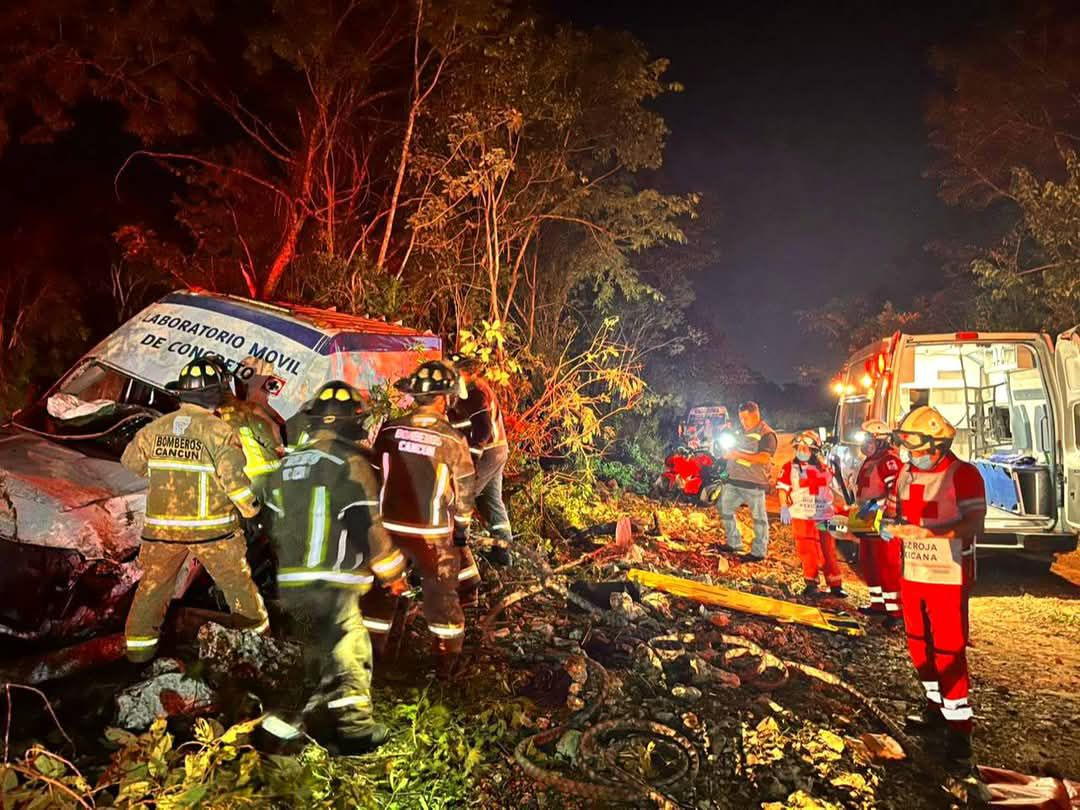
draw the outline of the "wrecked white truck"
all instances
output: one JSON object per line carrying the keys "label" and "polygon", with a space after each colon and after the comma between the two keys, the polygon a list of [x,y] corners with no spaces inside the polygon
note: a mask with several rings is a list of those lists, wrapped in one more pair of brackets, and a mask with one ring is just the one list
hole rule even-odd
{"label": "wrecked white truck", "polygon": [[118,462],[124,448],[140,427],[178,404],[166,387],[185,362],[207,353],[220,353],[234,369],[248,356],[263,360],[277,372],[264,383],[276,410],[286,419],[295,413],[323,381],[343,378],[365,391],[410,372],[422,360],[442,355],[440,338],[395,324],[299,306],[279,306],[201,292],[174,292],[141,312],[93,348],[34,405],[16,413],[10,423],[0,428],[0,639],[53,643],[93,636],[120,624],[140,573],[135,563],[145,499],[145,481],[128,473]]}

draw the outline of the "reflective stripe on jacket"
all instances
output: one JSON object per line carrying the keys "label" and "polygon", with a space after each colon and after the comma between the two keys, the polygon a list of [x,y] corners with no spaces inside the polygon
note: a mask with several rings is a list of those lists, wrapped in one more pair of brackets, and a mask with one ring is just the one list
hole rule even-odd
{"label": "reflective stripe on jacket", "polygon": [[377,506],[377,484],[368,459],[358,447],[331,430],[316,429],[304,444],[292,447],[277,470],[266,479],[269,492],[267,506],[271,514],[271,534],[279,561],[278,582],[280,587],[301,587],[319,585],[346,588],[363,593],[370,589],[375,580],[388,581],[400,575],[406,563],[403,554],[392,543],[381,523]]}
{"label": "reflective stripe on jacket", "polygon": [[[770,485],[769,471],[772,463],[758,464],[749,462],[743,459],[735,459],[727,465],[729,481],[736,485],[745,485],[756,489],[768,490]],[[737,449],[745,453],[752,454],[759,452],[762,441],[767,436],[775,436],[775,432],[764,421],[760,421],[751,431],[738,434],[738,440]]]}
{"label": "reflective stripe on jacket", "polygon": [[444,416],[429,408],[420,407],[403,417],[383,425],[374,444],[374,465],[381,470],[383,481],[380,504],[384,527],[397,533],[429,537],[450,534],[456,524],[468,526],[473,508],[473,485],[475,473],[468,446],[460,433],[452,428]]}
{"label": "reflective stripe on jacket", "polygon": [[217,412],[223,420],[237,431],[245,457],[244,472],[251,481],[255,482],[262,477],[275,471],[279,467],[282,448],[277,433],[277,427],[270,418],[264,415],[259,407],[235,397],[231,397]]}
{"label": "reflective stripe on jacket", "polygon": [[150,479],[143,536],[149,539],[176,542],[196,542],[221,538],[233,533],[239,528],[239,515],[255,516],[260,506],[243,471],[245,460],[238,436],[225,422],[206,410],[190,404],[183,404],[178,411],[161,417],[140,430],[124,452],[121,462],[128,470]]}

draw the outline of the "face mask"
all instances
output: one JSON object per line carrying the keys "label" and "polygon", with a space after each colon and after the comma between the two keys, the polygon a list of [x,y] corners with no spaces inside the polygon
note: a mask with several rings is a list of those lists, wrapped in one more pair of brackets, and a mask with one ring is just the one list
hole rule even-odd
{"label": "face mask", "polygon": [[811,453],[807,450],[800,449],[796,451],[796,456],[800,462],[805,462],[809,461],[811,457]]}
{"label": "face mask", "polygon": [[927,471],[933,468],[934,464],[934,459],[932,454],[926,454],[928,455],[916,456],[912,456],[911,461],[912,465],[921,470]]}

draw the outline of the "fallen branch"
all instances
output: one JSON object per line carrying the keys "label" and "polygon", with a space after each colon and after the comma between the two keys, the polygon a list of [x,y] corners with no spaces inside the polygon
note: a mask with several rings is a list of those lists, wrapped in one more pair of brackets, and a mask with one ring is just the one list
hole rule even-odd
{"label": "fallen branch", "polygon": [[12,719],[13,705],[11,694],[11,689],[19,689],[33,693],[39,696],[44,704],[57,729],[68,744],[72,752],[76,751],[75,745],[60,723],[46,695],[40,690],[34,687],[15,683],[7,682],[3,684],[7,705],[4,739],[4,764],[9,762],[9,743]]}

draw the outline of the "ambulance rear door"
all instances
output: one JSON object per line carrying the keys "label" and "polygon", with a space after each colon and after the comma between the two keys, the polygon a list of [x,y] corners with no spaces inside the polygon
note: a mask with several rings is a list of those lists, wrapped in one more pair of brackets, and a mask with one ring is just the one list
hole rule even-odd
{"label": "ambulance rear door", "polygon": [[1080,338],[1079,327],[1075,327],[1057,337],[1055,356],[1056,375],[1061,398],[1063,418],[1060,433],[1063,453],[1061,461],[1065,480],[1065,508],[1064,520],[1069,529],[1080,532]]}

